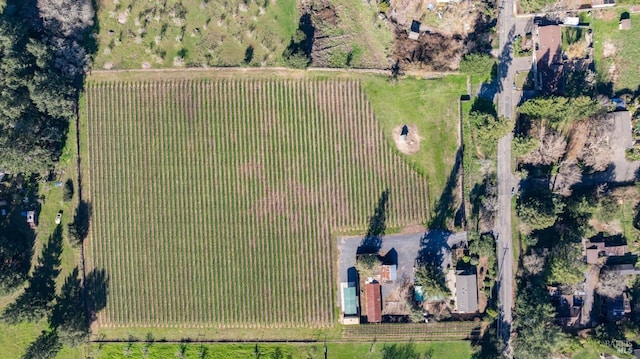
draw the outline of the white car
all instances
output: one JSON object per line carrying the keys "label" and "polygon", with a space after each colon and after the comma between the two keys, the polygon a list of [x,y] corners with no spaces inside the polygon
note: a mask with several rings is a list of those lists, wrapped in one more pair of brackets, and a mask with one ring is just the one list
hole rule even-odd
{"label": "white car", "polygon": [[60,224],[61,223],[62,211],[59,211],[56,216],[55,221],[56,224]]}

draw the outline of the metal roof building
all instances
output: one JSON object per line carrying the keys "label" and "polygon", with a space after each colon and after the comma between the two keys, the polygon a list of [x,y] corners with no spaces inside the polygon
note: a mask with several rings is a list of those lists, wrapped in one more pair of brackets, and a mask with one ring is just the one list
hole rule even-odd
{"label": "metal roof building", "polygon": [[342,292],[343,298],[343,311],[345,316],[353,315],[357,315],[357,304],[356,287],[345,287]]}
{"label": "metal roof building", "polygon": [[382,318],[381,313],[382,309],[381,288],[380,283],[366,283],[365,288],[367,299],[367,321],[370,323],[381,322]]}

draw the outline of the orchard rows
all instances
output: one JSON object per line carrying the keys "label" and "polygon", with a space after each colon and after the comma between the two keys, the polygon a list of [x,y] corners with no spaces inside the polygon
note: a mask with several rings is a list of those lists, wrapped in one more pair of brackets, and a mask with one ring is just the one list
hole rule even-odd
{"label": "orchard rows", "polygon": [[90,83],[85,94],[86,116],[86,155],[83,159],[92,209],[91,233],[87,244],[89,265],[105,269],[110,278],[108,305],[99,315],[99,325],[107,327],[321,327],[335,324],[332,233],[365,229],[383,191],[389,190],[386,227],[427,222],[427,181],[412,171],[394,151],[381,132],[357,80],[262,80],[217,80]]}

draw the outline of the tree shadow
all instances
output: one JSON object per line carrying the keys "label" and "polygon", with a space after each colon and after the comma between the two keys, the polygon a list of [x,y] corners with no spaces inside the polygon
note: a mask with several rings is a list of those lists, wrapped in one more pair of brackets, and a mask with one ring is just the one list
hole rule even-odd
{"label": "tree shadow", "polygon": [[382,246],[382,237],[385,233],[386,229],[386,217],[388,208],[389,190],[385,189],[381,194],[378,200],[378,202],[373,214],[369,220],[369,226],[366,234],[357,250],[357,254],[376,253],[379,251]]}
{"label": "tree shadow", "polygon": [[92,213],[92,207],[90,203],[82,199],[77,206],[72,222],[68,224],[68,230],[70,235],[74,240],[75,244],[79,244],[83,243],[87,236],[89,231],[90,220]]}
{"label": "tree shadow", "polygon": [[56,299],[56,303],[49,319],[50,327],[57,330],[61,342],[69,345],[74,346],[86,341],[89,335],[89,323],[87,319],[85,310],[79,310],[83,305],[83,288],[79,274],[79,270],[76,266],[73,271],[67,276],[59,294]]}
{"label": "tree shadow", "polygon": [[106,307],[109,294],[109,286],[110,280],[107,272],[103,269],[95,269],[85,275],[85,283],[84,287],[86,296],[85,301],[89,317],[89,321],[94,322],[97,318],[97,313]]}
{"label": "tree shadow", "polygon": [[32,359],[55,358],[58,352],[62,349],[62,345],[59,340],[58,334],[56,330],[45,330],[36,339],[36,340],[29,345],[25,353],[22,357],[22,359]]}
{"label": "tree shadow", "polygon": [[27,280],[33,255],[33,247],[36,237],[34,232],[27,224],[18,207],[14,207],[8,214],[8,220],[0,225],[0,294],[6,294],[15,290]]}
{"label": "tree shadow", "polygon": [[449,228],[449,223],[451,219],[453,219],[455,212],[454,203],[455,205],[455,196],[454,191],[457,186],[458,180],[458,174],[461,169],[462,157],[462,148],[460,147],[456,152],[455,163],[450,173],[440,198],[438,199],[434,208],[434,214],[429,224],[429,228],[436,228],[445,229]]}
{"label": "tree shadow", "polygon": [[62,227],[58,225],[43,248],[41,255],[25,290],[15,301],[7,306],[2,314],[2,319],[7,322],[13,324],[25,321],[36,321],[46,316],[49,312],[51,308],[51,303],[56,295],[56,286],[55,281],[60,271],[60,256],[62,252]]}

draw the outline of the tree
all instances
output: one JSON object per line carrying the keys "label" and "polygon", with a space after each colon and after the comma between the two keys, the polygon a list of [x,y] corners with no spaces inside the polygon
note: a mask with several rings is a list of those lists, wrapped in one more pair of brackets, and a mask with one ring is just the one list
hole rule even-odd
{"label": "tree", "polygon": [[361,278],[371,277],[379,273],[380,269],[382,263],[377,254],[362,254],[357,257],[356,264],[356,269]]}
{"label": "tree", "polygon": [[493,68],[496,63],[496,59],[488,54],[482,53],[471,53],[464,56],[461,60],[459,70],[463,73],[474,76],[477,76],[485,78],[490,76]]}
{"label": "tree", "polygon": [[615,298],[623,293],[627,286],[627,276],[623,275],[618,271],[612,270],[603,270],[600,274],[599,282],[596,289],[597,293],[603,296],[610,298]]}
{"label": "tree", "polygon": [[518,288],[522,288],[522,290],[518,290],[515,305],[515,315],[514,324],[516,335],[514,342],[514,357],[526,359],[534,359],[551,357],[551,353],[555,347],[564,340],[564,336],[559,327],[554,325],[555,310],[549,299],[545,286],[534,276],[523,276],[518,283]]}
{"label": "tree", "polygon": [[66,180],[63,189],[63,201],[68,202],[72,200],[73,199],[74,191],[74,187],[73,182],[71,179],[67,179],[69,180]]}
{"label": "tree", "polygon": [[584,281],[585,275],[586,265],[582,260],[582,249],[580,244],[574,243],[568,243],[560,242],[551,251],[549,263],[549,270],[547,278],[547,282],[550,284],[569,284],[567,285],[577,284]]}
{"label": "tree", "polygon": [[85,342],[88,338],[89,332],[89,328],[87,324],[86,310],[82,296],[82,286],[79,277],[79,271],[77,267],[69,274],[62,287],[60,295],[58,296],[50,318],[50,326],[57,330],[61,342],[68,345],[75,346]]}
{"label": "tree", "polygon": [[513,151],[516,157],[521,157],[527,155],[535,149],[539,147],[541,143],[538,139],[528,136],[515,136],[512,143],[513,145]]}
{"label": "tree", "polygon": [[552,226],[556,221],[558,214],[562,212],[563,206],[562,202],[547,189],[531,189],[526,191],[518,198],[517,207],[516,206],[518,217],[533,230],[544,229]]}
{"label": "tree", "polygon": [[68,230],[70,235],[74,240],[77,244],[81,244],[84,240],[88,234],[89,228],[89,223],[91,212],[91,208],[88,202],[84,201],[80,201],[74,215],[72,222],[68,224]]}
{"label": "tree", "polygon": [[424,292],[430,297],[446,297],[451,293],[446,285],[445,277],[439,265],[432,263],[423,263],[417,267],[415,275],[416,279],[416,285],[422,286]]}
{"label": "tree", "polygon": [[72,36],[78,36],[93,25],[93,19],[95,14],[90,0],[38,0],[37,4],[41,17],[46,28],[51,32],[63,37]]}
{"label": "tree", "polygon": [[547,253],[545,252],[539,253],[534,250],[530,254],[523,257],[523,266],[525,270],[528,275],[537,275],[541,273],[544,269],[546,262]]}
{"label": "tree", "polygon": [[603,111],[602,107],[596,100],[586,96],[581,96],[573,98],[554,96],[548,97],[537,97],[527,101],[519,107],[520,114],[534,120],[548,120],[552,128],[561,129],[567,128],[570,123],[595,116]]}
{"label": "tree", "polygon": [[512,129],[512,125],[510,121],[503,117],[499,117],[491,113],[487,113],[478,111],[472,111],[469,115],[469,121],[474,130],[476,143],[485,156],[492,156],[496,153],[498,140],[505,135]]}

